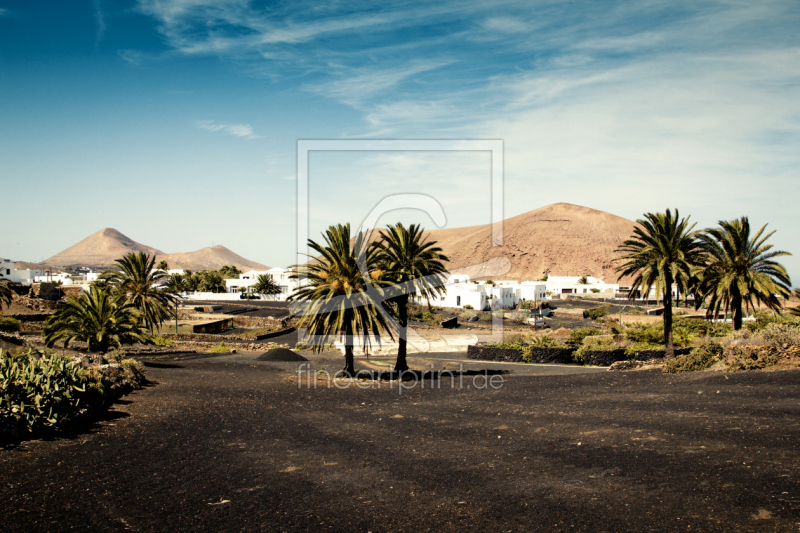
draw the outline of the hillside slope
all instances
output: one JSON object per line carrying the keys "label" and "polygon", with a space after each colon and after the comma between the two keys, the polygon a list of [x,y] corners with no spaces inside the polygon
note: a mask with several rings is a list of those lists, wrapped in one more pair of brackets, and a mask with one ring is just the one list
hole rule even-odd
{"label": "hillside slope", "polygon": [[[613,251],[630,237],[635,226],[635,222],[602,211],[566,203],[557,203],[504,220],[504,243],[502,247],[491,247],[491,225],[427,231],[429,238],[436,240],[450,259],[449,269],[477,277],[516,280],[520,281],[540,279],[545,273],[564,276],[579,276],[587,274],[611,283],[616,282],[615,265],[612,260],[617,254]],[[487,269],[476,266],[493,259]]]}
{"label": "hillside slope", "polygon": [[101,268],[110,266],[116,260],[131,252],[142,252],[156,256],[156,263],[165,259],[171,269],[202,270],[210,270],[217,269],[225,265],[234,265],[243,271],[252,270],[268,270],[268,266],[247,259],[220,245],[201,249],[194,252],[187,252],[167,254],[160,250],[134,241],[113,228],[106,228],[93,234],[74,245],[44,261],[48,265],[67,267],[80,265]]}
{"label": "hillside slope", "polygon": [[104,228],[44,261],[47,265],[62,266],[85,265],[90,266],[108,266],[115,260],[128,253],[141,251],[148,254],[165,255],[163,251],[135,242],[114,228]]}

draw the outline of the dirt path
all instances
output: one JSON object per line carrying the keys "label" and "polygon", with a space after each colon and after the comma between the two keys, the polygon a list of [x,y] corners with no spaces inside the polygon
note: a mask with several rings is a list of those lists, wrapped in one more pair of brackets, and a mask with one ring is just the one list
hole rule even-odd
{"label": "dirt path", "polygon": [[775,531],[798,532],[800,509],[800,371],[739,374],[709,373],[668,377],[657,372],[605,373],[558,376],[505,376],[501,388],[418,387],[398,393],[398,388],[300,388],[286,379],[293,373],[280,365],[193,361],[148,370],[158,385],[135,393],[115,409],[116,416],[90,432],[59,440],[33,442],[0,452],[0,513],[3,531],[61,531],[90,528],[101,531],[250,531]]}

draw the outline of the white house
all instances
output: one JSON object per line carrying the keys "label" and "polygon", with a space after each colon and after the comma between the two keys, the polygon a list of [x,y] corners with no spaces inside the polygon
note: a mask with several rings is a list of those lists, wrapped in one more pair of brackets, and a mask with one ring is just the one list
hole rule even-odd
{"label": "white house", "polygon": [[[13,261],[9,259],[0,258],[0,281],[9,281],[17,283],[28,284],[33,283],[36,277],[44,275],[47,272],[42,268],[31,268],[34,264]],[[18,266],[24,268],[17,268]]]}
{"label": "white house", "polygon": [[[446,293],[442,296],[431,298],[431,305],[447,307],[463,308],[468,305],[477,310],[489,309],[493,310],[515,308],[521,300],[544,300],[546,296],[546,284],[542,282],[521,282],[506,280],[488,284],[484,281],[471,282],[468,275],[450,275],[445,285]],[[427,299],[418,294],[415,298],[416,303],[425,304]]]}
{"label": "white house", "polygon": [[585,284],[579,283],[581,276],[549,276],[546,282],[548,291],[553,295],[588,294],[596,292],[609,293],[609,297],[613,298],[613,294],[619,290],[619,284],[608,284],[603,281],[588,275]]}
{"label": "white house", "polygon": [[266,271],[259,271],[253,270],[240,274],[238,279],[227,279],[225,280],[228,293],[239,293],[241,292],[254,293],[253,287],[257,282],[259,275],[270,275],[275,283],[280,287],[282,293],[275,295],[271,295],[265,298],[281,301],[285,301],[290,294],[299,286],[298,280],[288,279],[293,271],[276,267]]}

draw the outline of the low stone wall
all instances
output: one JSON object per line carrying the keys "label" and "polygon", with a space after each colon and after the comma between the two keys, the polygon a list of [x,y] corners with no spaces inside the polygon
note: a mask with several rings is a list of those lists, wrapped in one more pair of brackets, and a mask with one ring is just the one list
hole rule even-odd
{"label": "low stone wall", "polygon": [[[276,343],[268,342],[235,342],[225,340],[225,345],[237,350],[256,351],[264,350],[265,351],[277,346]],[[179,348],[194,350],[207,351],[216,346],[222,341],[215,342],[197,341],[175,341],[175,346],[169,348],[175,351]],[[279,345],[288,348],[288,345]]]}
{"label": "low stone wall", "polygon": [[47,300],[25,296],[20,296],[14,299],[14,302],[20,305],[36,311],[55,311],[64,306],[64,302],[57,300]]}
{"label": "low stone wall", "polygon": [[[503,362],[524,362],[521,351],[511,348],[502,348],[472,345],[467,347],[467,358],[475,360],[485,360]],[[573,363],[572,355],[575,350],[572,348],[531,348],[531,362],[539,364],[569,364]]]}
{"label": "low stone wall", "polygon": [[[236,315],[232,315],[234,325],[238,327],[257,328],[277,325],[281,322],[281,318],[269,317],[259,317]],[[287,319],[288,317],[282,317]]]}
{"label": "low stone wall", "polygon": [[52,315],[49,313],[38,313],[34,314],[17,314],[7,315],[18,320],[22,322],[42,322]]}
{"label": "low stone wall", "polygon": [[531,362],[541,364],[570,364],[574,362],[572,357],[575,349],[573,348],[532,348],[532,353]]}
{"label": "low stone wall", "polygon": [[[658,350],[642,350],[637,352],[634,359],[637,361],[649,361],[655,359],[663,359],[665,356],[665,350],[662,349]],[[683,348],[675,348],[675,356],[689,354],[693,348],[691,347],[685,347]]]}
{"label": "low stone wall", "polygon": [[475,360],[485,360],[503,362],[523,362],[521,353],[515,349],[511,349],[470,345],[467,348],[467,358]]}
{"label": "low stone wall", "polygon": [[44,283],[32,283],[31,285],[30,296],[36,298],[45,300],[56,301],[61,298],[62,294],[60,287],[53,283],[46,282]]}
{"label": "low stone wall", "polygon": [[584,352],[584,365],[603,366],[609,366],[618,361],[625,361],[628,359],[623,348],[611,350],[592,350]]}
{"label": "low stone wall", "polygon": [[199,341],[214,342],[218,343],[224,341],[228,344],[231,342],[244,343],[251,343],[287,334],[296,330],[292,327],[259,335],[255,337],[244,337],[236,335],[212,334],[205,334],[201,333],[189,334],[180,333],[176,334],[172,333],[161,333],[163,337],[182,342],[189,341]]}
{"label": "low stone wall", "polygon": [[0,332],[0,341],[1,341],[18,346],[24,346],[27,342],[18,334],[13,334],[4,332]]}

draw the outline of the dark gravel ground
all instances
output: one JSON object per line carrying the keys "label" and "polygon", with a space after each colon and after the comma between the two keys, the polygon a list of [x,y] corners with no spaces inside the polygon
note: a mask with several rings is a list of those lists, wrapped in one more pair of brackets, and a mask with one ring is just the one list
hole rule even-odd
{"label": "dark gravel ground", "polygon": [[0,531],[130,530],[135,531],[772,531],[797,532],[800,527],[800,371],[768,373],[665,375],[653,371],[542,376],[506,376],[500,389],[477,389],[466,381],[463,388],[417,388],[399,393],[397,388],[298,388],[287,366],[203,359],[149,367],[148,376],[159,384],[135,393],[92,430],[54,441],[33,441],[0,452]]}

